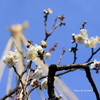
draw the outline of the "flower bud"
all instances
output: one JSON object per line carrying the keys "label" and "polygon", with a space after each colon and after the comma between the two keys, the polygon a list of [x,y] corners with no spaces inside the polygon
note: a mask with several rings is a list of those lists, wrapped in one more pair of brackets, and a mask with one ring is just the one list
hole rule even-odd
{"label": "flower bud", "polygon": [[30,85],[33,87],[38,84],[38,80],[36,79],[35,79],[31,81]]}
{"label": "flower bud", "polygon": [[72,49],[69,49],[69,52],[72,52]]}
{"label": "flower bud", "polygon": [[46,47],[47,44],[46,41],[42,40],[41,42],[41,46],[44,47]]}
{"label": "flower bud", "polygon": [[72,36],[73,37],[77,34],[73,33]]}

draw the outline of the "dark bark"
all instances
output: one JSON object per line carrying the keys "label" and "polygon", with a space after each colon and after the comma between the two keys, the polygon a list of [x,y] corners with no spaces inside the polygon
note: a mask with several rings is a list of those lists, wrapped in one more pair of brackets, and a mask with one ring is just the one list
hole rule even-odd
{"label": "dark bark", "polygon": [[[67,70],[74,69],[72,68],[79,69],[83,69],[85,71],[86,75],[87,78],[91,85],[96,96],[96,99],[99,100],[100,100],[99,93],[97,88],[92,78],[89,67],[87,66],[93,62],[87,62],[89,63],[82,64],[78,64],[64,65],[55,65],[53,64],[49,66],[48,79],[48,93],[49,99],[47,100],[57,100],[56,98],[58,97],[55,96],[54,87],[54,78],[56,71]],[[59,100],[61,99],[57,99]]]}
{"label": "dark bark", "polygon": [[56,97],[54,91],[54,77],[57,70],[57,66],[55,65],[51,65],[49,66],[48,79],[48,91],[49,99],[50,99],[54,100],[52,99],[56,100],[54,98]]}

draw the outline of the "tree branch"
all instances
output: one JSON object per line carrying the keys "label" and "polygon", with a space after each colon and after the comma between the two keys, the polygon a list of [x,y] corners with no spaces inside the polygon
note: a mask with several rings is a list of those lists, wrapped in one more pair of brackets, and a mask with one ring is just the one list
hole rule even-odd
{"label": "tree branch", "polygon": [[91,75],[90,70],[88,66],[89,65],[94,62],[87,62],[89,63],[81,64],[77,64],[63,65],[54,65],[54,64],[49,66],[48,79],[48,93],[49,99],[53,99],[56,100],[55,98],[56,98],[54,91],[54,77],[56,72],[59,71],[63,70],[67,70],[75,68],[78,69],[82,69],[80,68],[84,69],[84,70],[86,74],[86,76],[92,87],[97,99],[98,100],[100,99],[98,91],[94,82]]}

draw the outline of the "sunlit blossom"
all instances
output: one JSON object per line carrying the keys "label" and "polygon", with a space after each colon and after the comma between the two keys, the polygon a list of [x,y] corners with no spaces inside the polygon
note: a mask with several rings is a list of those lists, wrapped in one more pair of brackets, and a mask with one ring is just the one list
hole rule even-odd
{"label": "sunlit blossom", "polygon": [[42,40],[41,43],[41,44],[44,48],[47,44],[46,41]]}
{"label": "sunlit blossom", "polygon": [[44,54],[44,58],[46,58],[46,59],[50,58],[51,54],[50,52],[45,52]]}
{"label": "sunlit blossom", "polygon": [[81,29],[80,31],[80,35],[81,34],[83,38],[88,38],[87,30],[85,29]]}
{"label": "sunlit blossom", "polygon": [[92,37],[87,41],[89,42],[89,46],[92,48],[95,48],[96,47],[98,43],[97,39],[96,39],[93,37]]}
{"label": "sunlit blossom", "polygon": [[42,47],[39,45],[36,47],[38,48],[38,52],[42,53],[44,51]]}
{"label": "sunlit blossom", "polygon": [[9,51],[8,54],[9,55],[11,55],[12,56],[14,60],[19,60],[20,54],[18,50],[17,49],[13,51]]}
{"label": "sunlit blossom", "polygon": [[33,51],[36,52],[38,51],[37,44],[33,45],[30,45],[28,49]]}
{"label": "sunlit blossom", "polygon": [[83,42],[84,44],[84,40],[85,40],[82,35],[78,34],[79,35],[75,35],[74,39],[75,37],[75,42],[78,43],[82,44]]}
{"label": "sunlit blossom", "polygon": [[100,42],[100,37],[96,36],[96,40],[97,40],[99,44]]}
{"label": "sunlit blossom", "polygon": [[40,88],[41,90],[46,89],[48,89],[47,82],[47,78],[45,78],[41,83],[41,87]]}
{"label": "sunlit blossom", "polygon": [[38,81],[39,77],[41,77],[43,72],[41,68],[41,66],[38,66],[37,68],[32,75],[33,80],[34,79],[37,79]]}
{"label": "sunlit blossom", "polygon": [[47,11],[50,13],[54,13],[53,12],[49,7]]}
{"label": "sunlit blossom", "polygon": [[28,50],[27,55],[27,59],[28,63],[29,61],[33,61],[37,58],[38,54],[37,52],[32,49],[30,49],[31,50]]}
{"label": "sunlit blossom", "polygon": [[90,47],[89,42],[89,40],[87,38],[84,42],[86,47]]}
{"label": "sunlit blossom", "polygon": [[7,64],[10,69],[12,66],[15,66],[19,59],[20,52],[19,54],[18,50],[14,50],[16,51],[9,51],[8,54],[3,57],[3,62]]}

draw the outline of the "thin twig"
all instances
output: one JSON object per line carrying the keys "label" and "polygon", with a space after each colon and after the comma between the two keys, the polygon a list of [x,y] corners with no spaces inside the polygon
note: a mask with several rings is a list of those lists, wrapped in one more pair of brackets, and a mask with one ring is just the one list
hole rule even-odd
{"label": "thin twig", "polygon": [[48,32],[47,31],[47,23],[45,22],[48,22],[44,20],[44,26],[45,34],[46,36]]}
{"label": "thin twig", "polygon": [[13,68],[19,79],[21,83],[21,84],[23,88],[23,83],[19,74],[14,66],[13,67]]}
{"label": "thin twig", "polygon": [[14,66],[14,69],[16,73],[20,78],[19,79],[17,84],[15,88],[16,89],[14,89],[8,94],[1,98],[0,100],[4,100],[9,97],[13,94],[16,93],[16,92],[18,89],[21,81],[22,84],[21,78],[22,80],[22,76],[26,73],[24,72],[27,72],[27,69],[30,68],[30,67],[32,63],[32,62],[31,60],[28,64],[26,69],[23,69],[25,70],[21,73],[20,77],[19,75],[17,72],[16,68]]}
{"label": "thin twig", "polygon": [[52,30],[53,28],[56,24],[58,17],[59,16],[57,16],[54,21],[54,23],[52,27]]}
{"label": "thin twig", "polygon": [[47,25],[46,21],[47,23],[48,14],[46,14],[44,18],[45,18],[44,23],[45,35],[44,41],[46,41],[47,40],[50,35],[51,37],[51,35],[58,26],[61,26],[66,24],[62,22],[61,23],[61,19],[58,23],[59,24],[56,24],[58,17],[56,17],[56,20],[55,18],[54,23],[50,32],[51,33],[48,33],[47,29]]}
{"label": "thin twig", "polygon": [[61,22],[60,22],[54,27],[53,27],[49,34],[51,35],[57,27],[61,25]]}
{"label": "thin twig", "polygon": [[94,55],[100,51],[100,48],[98,48],[94,53],[94,48],[91,48],[91,55],[87,61],[85,62],[88,62],[92,59]]}
{"label": "thin twig", "polygon": [[63,49],[61,56],[60,54],[60,58],[58,62],[58,65],[60,65],[61,61],[63,56],[66,51],[66,50],[63,46],[62,51]]}
{"label": "thin twig", "polygon": [[76,58],[76,53],[78,49],[76,48],[78,48],[78,44],[76,43],[75,49],[73,51],[74,55],[74,59],[73,64],[75,64],[77,57]]}

